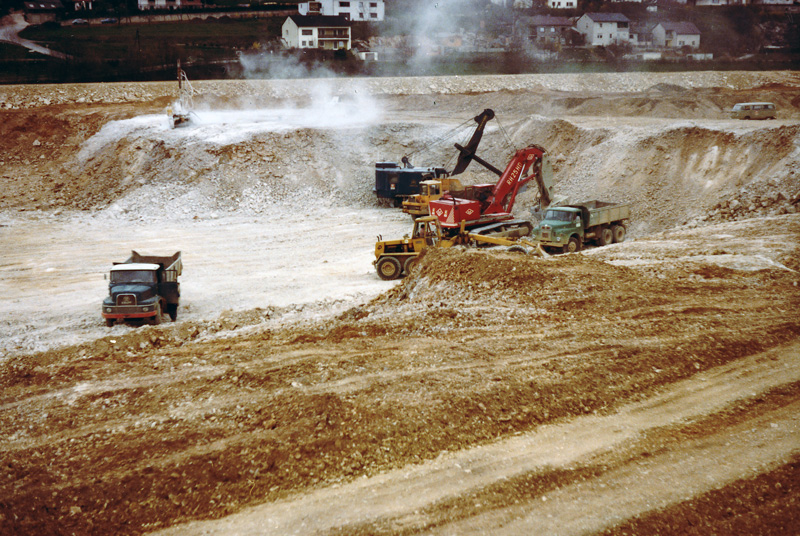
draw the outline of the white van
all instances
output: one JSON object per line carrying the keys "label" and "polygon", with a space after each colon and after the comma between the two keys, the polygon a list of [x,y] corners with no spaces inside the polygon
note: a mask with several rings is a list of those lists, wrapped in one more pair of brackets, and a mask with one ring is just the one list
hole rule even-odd
{"label": "white van", "polygon": [[734,119],[776,119],[776,108],[775,104],[767,102],[750,102],[748,103],[738,103],[730,110],[731,118]]}

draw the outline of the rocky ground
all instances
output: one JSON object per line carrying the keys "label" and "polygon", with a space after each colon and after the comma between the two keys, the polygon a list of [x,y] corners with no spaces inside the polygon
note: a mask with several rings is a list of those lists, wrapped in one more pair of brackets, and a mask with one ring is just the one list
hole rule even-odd
{"label": "rocky ground", "polygon": [[[800,276],[799,77],[793,73],[676,73],[395,79],[327,82],[194,82],[196,114],[190,127],[169,130],[163,110],[174,97],[168,84],[121,84],[0,88],[3,190],[0,194],[0,314],[0,431],[0,533],[333,534],[792,534],[800,523],[800,428],[796,416],[800,405]],[[537,142],[554,156],[557,192],[571,199],[630,201],[633,213],[627,242],[570,255],[541,258],[488,250],[430,251],[403,282],[381,282],[370,265],[375,235],[400,236],[408,228],[408,217],[378,205],[371,192],[373,163],[410,154],[414,163],[445,165],[453,159],[451,132],[488,106],[497,112],[478,152],[501,167],[515,147]],[[166,326],[104,326],[98,307],[106,287],[101,275],[132,248],[155,253],[185,252],[180,321]],[[778,121],[728,121],[724,113],[734,102],[770,99],[780,106]],[[517,215],[529,215],[536,192],[528,192],[517,202]],[[488,176],[473,166],[464,180],[485,181]]]}

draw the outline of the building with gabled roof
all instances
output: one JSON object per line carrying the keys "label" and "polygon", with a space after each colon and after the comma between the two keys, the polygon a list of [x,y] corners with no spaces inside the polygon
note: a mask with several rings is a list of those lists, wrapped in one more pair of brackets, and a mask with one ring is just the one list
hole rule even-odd
{"label": "building with gabled roof", "polygon": [[537,15],[528,17],[520,17],[516,24],[515,29],[516,34],[523,37],[527,37],[531,42],[565,42],[567,33],[574,27],[572,21],[566,17],[547,15]]}
{"label": "building with gabled roof", "polygon": [[613,44],[626,43],[630,43],[630,20],[624,15],[620,13],[586,13],[578,19],[576,25],[577,31],[584,35],[586,39],[586,45],[591,46],[605,46]]}
{"label": "building with gabled roof", "polygon": [[700,42],[700,31],[692,22],[660,22],[654,27],[652,32],[653,38],[653,44],[660,47],[675,48],[686,46],[693,48],[699,48]]}
{"label": "building with gabled roof", "polygon": [[310,48],[332,50],[351,49],[351,30],[350,23],[346,17],[340,16],[336,17],[316,15],[309,16],[289,15],[282,26],[282,41],[287,48]]}

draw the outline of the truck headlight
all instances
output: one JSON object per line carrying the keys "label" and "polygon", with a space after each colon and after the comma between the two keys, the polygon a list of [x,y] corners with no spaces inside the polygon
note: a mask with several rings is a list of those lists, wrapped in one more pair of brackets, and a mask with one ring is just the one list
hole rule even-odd
{"label": "truck headlight", "polygon": [[113,310],[109,307],[107,307],[105,308],[105,312],[111,313],[110,312]]}

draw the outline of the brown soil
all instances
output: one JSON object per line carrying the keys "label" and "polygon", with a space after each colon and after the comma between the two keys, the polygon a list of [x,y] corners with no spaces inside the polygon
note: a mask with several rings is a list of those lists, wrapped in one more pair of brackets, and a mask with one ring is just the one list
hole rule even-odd
{"label": "brown soil", "polygon": [[[232,225],[242,215],[261,223],[280,213],[286,229],[300,229],[316,220],[293,205],[293,195],[327,185],[328,202],[362,215],[374,210],[367,166],[380,159],[402,153],[404,141],[426,134],[446,111],[459,123],[487,105],[516,119],[504,123],[513,140],[540,140],[557,158],[557,190],[565,195],[633,202],[631,241],[575,254],[543,258],[483,249],[430,250],[406,280],[345,307],[298,309],[236,307],[236,296],[253,292],[252,285],[238,286],[225,259],[208,258],[193,275],[187,262],[185,289],[195,277],[212,286],[204,271],[224,271],[231,298],[213,319],[188,315],[176,324],[104,330],[93,299],[56,319],[12,319],[14,311],[30,311],[43,295],[59,304],[60,285],[37,278],[18,250],[0,265],[0,284],[13,299],[0,299],[6,338],[0,358],[0,533],[7,534],[268,534],[793,534],[800,523],[800,432],[796,417],[800,404],[800,238],[797,92],[790,75],[777,72],[769,86],[761,73],[752,87],[723,88],[656,76],[626,90],[551,88],[552,79],[541,78],[539,89],[496,87],[496,92],[383,94],[384,122],[357,131],[364,142],[341,152],[350,130],[301,128],[212,142],[168,131],[157,139],[147,130],[100,131],[111,120],[162,112],[165,97],[118,103],[58,103],[1,111],[4,170],[0,235],[4,248],[71,248],[70,258],[98,254],[86,241],[94,224],[127,241],[145,216],[183,236],[223,230],[246,251],[253,240],[271,240],[273,256],[296,260],[298,273],[312,273],[301,251],[314,245],[282,235],[253,237],[252,228]],[[742,123],[719,119],[714,108],[746,97],[778,100],[786,112],[778,122]],[[340,244],[338,227],[353,219],[331,211],[330,228],[314,229],[315,243]],[[92,318],[79,344],[58,344],[71,320]],[[504,144],[487,134],[486,152],[500,162]],[[209,210],[221,211],[220,221],[192,225]],[[166,184],[183,191],[173,199],[158,195]],[[436,99],[431,116],[418,111],[423,101]],[[60,226],[73,226],[73,241],[62,240]],[[599,111],[624,101],[610,120]],[[532,109],[542,101],[553,105],[545,115]]]}

